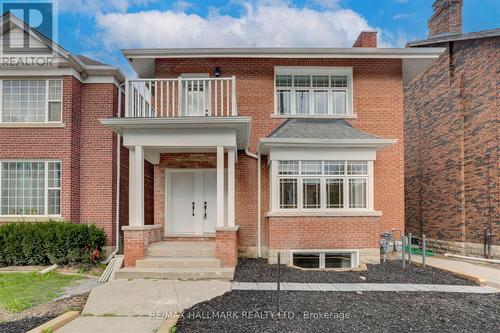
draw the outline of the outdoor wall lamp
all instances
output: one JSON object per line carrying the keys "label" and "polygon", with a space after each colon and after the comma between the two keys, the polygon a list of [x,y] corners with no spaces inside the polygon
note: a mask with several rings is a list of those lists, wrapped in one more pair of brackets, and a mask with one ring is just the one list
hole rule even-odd
{"label": "outdoor wall lamp", "polygon": [[214,73],[215,77],[220,77],[221,73],[220,68],[218,65],[216,68],[215,66],[215,70]]}

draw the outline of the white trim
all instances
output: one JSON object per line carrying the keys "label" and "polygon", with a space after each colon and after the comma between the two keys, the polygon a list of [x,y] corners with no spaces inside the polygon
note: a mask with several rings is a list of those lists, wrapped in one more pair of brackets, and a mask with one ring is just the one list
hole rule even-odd
{"label": "white trim", "polygon": [[228,190],[228,198],[227,202],[228,206],[227,208],[228,214],[227,212],[228,218],[228,227],[235,227],[235,161],[236,149],[232,148],[229,148],[227,153],[228,157],[227,159],[228,163],[228,168],[227,166],[228,174],[228,182],[227,186]]}
{"label": "white trim", "polygon": [[288,160],[297,161],[308,160],[312,161],[323,160],[333,160],[331,159],[339,160],[362,161],[371,161],[376,160],[376,148],[274,148],[269,151],[268,161],[279,160]]}
{"label": "white trim", "polygon": [[225,226],[224,219],[224,160],[224,146],[217,146],[217,164],[216,169],[217,177],[217,215],[216,213],[217,218],[216,227],[220,228]]}
{"label": "white trim", "polygon": [[[320,255],[319,262],[319,268],[309,268],[312,269],[330,269],[330,268],[325,268],[325,254],[328,253],[338,254],[342,254],[351,253],[351,269],[359,268],[359,259],[360,253],[359,249],[305,249],[303,250],[297,249],[295,250],[289,250],[289,256],[290,254],[289,260],[290,266],[296,267],[293,264],[293,255],[296,253],[314,253]],[[304,269],[304,268],[298,267]],[[336,268],[331,268],[332,269]]]}
{"label": "white trim", "polygon": [[17,69],[0,69],[0,76],[3,79],[11,78],[28,77],[52,77],[71,76],[75,78],[82,83],[86,84],[107,83],[111,83],[118,87],[121,85],[114,75],[89,75],[85,80],[78,71],[73,68],[58,68],[36,69],[29,68],[23,69],[15,68]]}
{"label": "white trim", "polygon": [[310,148],[379,148],[378,149],[390,146],[398,142],[398,139],[316,139],[294,138],[261,138],[258,148],[258,152],[267,156],[272,149],[283,148],[292,148],[294,149],[303,148],[301,149]]}
{"label": "white trim", "polygon": [[163,49],[159,48],[147,49],[122,49],[122,54],[129,60],[135,58],[151,59],[156,58],[203,58],[220,57],[229,58],[233,57],[240,58],[244,57],[253,58],[392,58],[396,59],[409,58],[430,58],[437,59],[445,50],[445,48],[427,48],[423,49],[397,48],[289,48],[283,47],[267,48],[252,47],[250,48],[177,48]]}
{"label": "white trim", "polygon": [[368,210],[346,209],[339,209],[333,210],[331,209],[327,211],[284,211],[284,210],[273,212],[274,211],[267,212],[267,217],[295,217],[293,216],[302,217],[382,217],[382,211]]}

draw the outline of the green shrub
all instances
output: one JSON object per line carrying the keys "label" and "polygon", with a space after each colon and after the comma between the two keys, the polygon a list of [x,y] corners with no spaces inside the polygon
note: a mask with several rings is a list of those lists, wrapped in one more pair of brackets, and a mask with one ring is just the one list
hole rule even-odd
{"label": "green shrub", "polygon": [[0,265],[45,265],[49,264],[87,266],[97,263],[101,257],[103,249],[106,244],[106,235],[103,230],[93,225],[79,224],[49,221],[40,223],[12,223],[0,225]]}

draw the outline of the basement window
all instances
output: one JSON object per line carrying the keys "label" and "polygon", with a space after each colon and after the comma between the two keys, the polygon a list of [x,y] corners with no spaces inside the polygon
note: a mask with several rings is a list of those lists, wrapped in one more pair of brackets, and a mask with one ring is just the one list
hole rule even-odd
{"label": "basement window", "polygon": [[306,269],[315,269],[348,268],[357,268],[359,265],[359,254],[358,250],[336,251],[313,251],[296,252],[292,252],[292,260],[293,266]]}

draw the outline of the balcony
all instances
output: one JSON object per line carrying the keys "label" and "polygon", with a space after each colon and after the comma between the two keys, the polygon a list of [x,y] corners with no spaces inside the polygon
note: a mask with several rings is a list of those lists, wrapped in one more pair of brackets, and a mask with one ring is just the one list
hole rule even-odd
{"label": "balcony", "polygon": [[234,76],[226,78],[185,78],[181,77],[168,79],[131,79],[126,81],[125,117],[132,118],[165,118],[188,117],[226,117],[237,116],[236,80]]}

